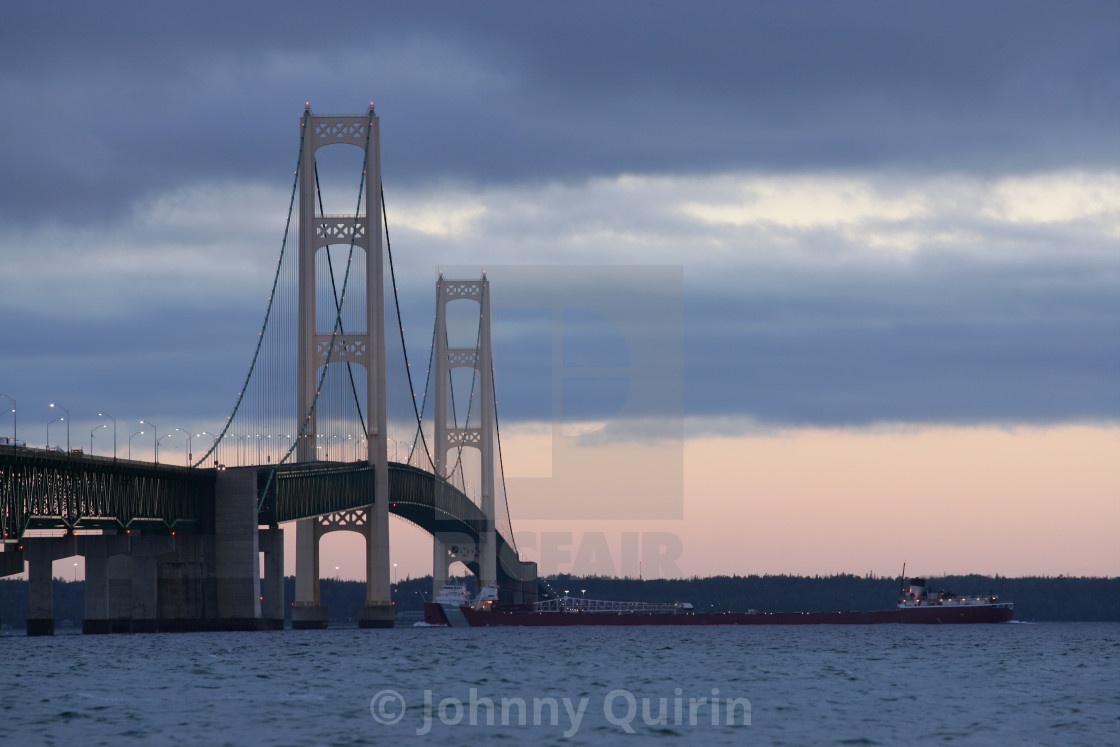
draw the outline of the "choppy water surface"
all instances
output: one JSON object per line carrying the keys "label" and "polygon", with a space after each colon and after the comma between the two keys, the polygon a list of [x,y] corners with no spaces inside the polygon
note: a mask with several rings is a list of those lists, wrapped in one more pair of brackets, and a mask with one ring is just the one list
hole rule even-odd
{"label": "choppy water surface", "polygon": [[1013,625],[719,628],[400,629],[385,631],[347,629],[250,633],[27,637],[6,634],[0,641],[3,696],[0,707],[5,743],[112,744],[173,741],[191,744],[366,744],[422,741],[464,745],[493,740],[573,745],[658,743],[697,744],[1120,744],[1120,624],[1017,624]]}

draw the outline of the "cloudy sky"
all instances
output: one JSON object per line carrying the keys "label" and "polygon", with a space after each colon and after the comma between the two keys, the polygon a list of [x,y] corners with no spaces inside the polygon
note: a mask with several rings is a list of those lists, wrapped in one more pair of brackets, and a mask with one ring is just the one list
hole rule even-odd
{"label": "cloudy sky", "polygon": [[[892,570],[909,551],[940,571],[1115,574],[1119,570],[1120,480],[1114,458],[1120,444],[1120,6],[1114,3],[440,3],[210,4],[7,2],[0,5],[0,93],[6,109],[0,142],[0,352],[0,391],[18,401],[20,439],[42,445],[52,400],[67,405],[83,440],[104,410],[124,421],[219,423],[231,406],[258,330],[283,229],[304,101],[320,113],[360,113],[372,99],[381,118],[383,178],[406,320],[429,320],[437,267],[465,267],[568,266],[603,282],[602,267],[677,269],[678,291],[656,309],[680,328],[667,345],[683,366],[683,519],[655,523],[594,523],[585,515],[526,520],[531,544],[550,532],[571,532],[574,556],[584,533],[602,532],[617,568],[627,530],[681,538],[680,573]],[[553,410],[535,352],[550,329],[498,311],[495,322],[502,409],[520,474],[532,477],[558,470],[545,426]],[[887,542],[899,512],[921,525],[1015,521],[996,548],[976,554],[974,545],[994,527],[968,529],[960,547]],[[578,313],[566,321],[572,348],[608,357],[615,344]],[[849,547],[816,523],[799,547],[789,537],[807,511],[853,533]],[[587,396],[571,415],[591,421],[612,417],[607,390]],[[587,470],[588,493],[618,477]],[[642,296],[643,282],[623,282],[619,297]],[[422,574],[427,550],[401,559]],[[921,480],[885,479],[904,465]]]}

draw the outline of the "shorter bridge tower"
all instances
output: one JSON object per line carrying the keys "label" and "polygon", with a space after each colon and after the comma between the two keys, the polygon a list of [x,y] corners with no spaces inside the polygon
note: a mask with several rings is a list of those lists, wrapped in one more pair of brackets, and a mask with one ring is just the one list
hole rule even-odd
{"label": "shorter bridge tower", "polygon": [[[481,508],[485,521],[473,559],[469,550],[433,535],[433,591],[437,594],[446,582],[452,560],[477,561],[479,569],[478,578],[480,585],[497,584],[497,548],[495,532],[495,405],[493,388],[489,282],[484,273],[480,280],[446,280],[441,273],[437,283],[437,302],[433,380],[437,382],[434,393],[434,459],[437,473],[446,478],[456,462],[448,457],[450,451],[468,447],[479,449],[481,456]],[[474,347],[449,347],[447,333],[447,305],[461,299],[476,301],[479,306],[478,344]],[[454,368],[474,368],[477,387],[466,422],[458,425],[451,421],[453,414],[450,409],[450,373]]]}

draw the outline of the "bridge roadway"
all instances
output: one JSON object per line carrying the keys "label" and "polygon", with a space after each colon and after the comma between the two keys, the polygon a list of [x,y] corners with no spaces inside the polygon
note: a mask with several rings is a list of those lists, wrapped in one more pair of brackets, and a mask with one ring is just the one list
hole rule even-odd
{"label": "bridge roadway", "polygon": [[[59,529],[70,531],[92,529],[121,532],[139,530],[144,534],[213,533],[216,468],[193,468],[22,447],[0,446],[0,533],[5,542],[15,543],[30,530]],[[274,526],[289,521],[357,509],[374,503],[374,468],[366,463],[315,462],[256,466],[258,494],[264,496],[259,507],[259,524]],[[456,548],[458,558],[477,576],[479,563],[471,556],[487,520],[479,507],[457,488],[428,472],[406,464],[389,463],[390,512],[412,522]],[[497,533],[499,583],[518,580],[523,574],[521,561],[501,533]]]}

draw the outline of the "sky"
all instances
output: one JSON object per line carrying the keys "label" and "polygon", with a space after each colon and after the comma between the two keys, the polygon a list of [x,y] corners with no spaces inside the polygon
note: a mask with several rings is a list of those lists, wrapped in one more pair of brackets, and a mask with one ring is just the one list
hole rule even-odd
{"label": "sky", "polygon": [[[71,411],[72,439],[107,449],[100,411],[116,416],[120,453],[141,419],[211,430],[229,413],[254,346],[282,236],[305,101],[318,113],[362,113],[372,99],[379,115],[386,204],[411,356],[425,357],[437,271],[487,271],[494,285],[495,358],[511,512],[523,551],[547,571],[677,575],[772,573],[896,573],[905,559],[918,572],[1116,575],[1120,567],[1120,5],[1106,2],[876,3],[322,3],[311,16],[304,4],[0,3],[0,171],[0,409],[17,402],[19,438],[43,446],[53,401]],[[395,521],[392,555],[402,576],[430,573],[430,547],[419,530]],[[325,538],[323,566],[349,578],[362,573],[361,537],[338,532]],[[625,385],[607,375],[566,382],[561,406],[552,387],[558,367],[629,367]],[[553,334],[562,339],[562,360],[551,357]],[[553,305],[525,310],[538,292]],[[0,413],[0,435],[17,424]],[[127,445],[146,456],[146,437]]]}

